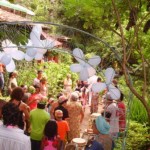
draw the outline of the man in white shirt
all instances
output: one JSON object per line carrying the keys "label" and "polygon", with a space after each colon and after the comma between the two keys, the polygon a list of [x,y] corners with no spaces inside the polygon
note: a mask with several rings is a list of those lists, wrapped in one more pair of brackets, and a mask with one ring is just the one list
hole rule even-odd
{"label": "man in white shirt", "polygon": [[3,125],[0,126],[0,150],[31,150],[31,146],[30,139],[29,137],[25,135],[23,130],[19,128],[20,121],[21,122],[23,122],[23,118],[22,114],[19,109],[19,108],[14,105],[16,104],[10,103],[9,102],[3,106],[2,111],[3,121]]}

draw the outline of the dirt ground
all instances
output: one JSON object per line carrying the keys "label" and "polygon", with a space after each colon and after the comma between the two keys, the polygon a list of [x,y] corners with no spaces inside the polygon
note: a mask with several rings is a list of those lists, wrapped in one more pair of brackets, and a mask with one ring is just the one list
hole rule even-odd
{"label": "dirt ground", "polygon": [[[81,135],[87,128],[88,130],[89,124],[89,120],[91,115],[90,110],[90,108],[88,104],[85,108],[84,117],[83,122],[81,124]],[[98,108],[98,113],[101,113],[102,109],[102,107],[100,104]]]}

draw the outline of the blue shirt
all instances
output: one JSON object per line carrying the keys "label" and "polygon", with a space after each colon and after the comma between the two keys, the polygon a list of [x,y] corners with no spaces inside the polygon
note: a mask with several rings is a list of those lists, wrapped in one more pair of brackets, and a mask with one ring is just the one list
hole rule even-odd
{"label": "blue shirt", "polygon": [[104,150],[104,149],[101,143],[98,142],[94,140],[95,141],[93,141],[91,146],[85,148],[87,149],[84,150]]}

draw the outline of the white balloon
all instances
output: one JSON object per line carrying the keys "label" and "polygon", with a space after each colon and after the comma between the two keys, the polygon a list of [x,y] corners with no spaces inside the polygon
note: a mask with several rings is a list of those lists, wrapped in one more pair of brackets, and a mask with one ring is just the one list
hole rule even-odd
{"label": "white balloon", "polygon": [[74,56],[76,60],[82,64],[84,63],[84,58],[85,60],[83,52],[81,49],[77,48],[76,47],[73,51],[73,56]]}
{"label": "white balloon", "polygon": [[88,77],[88,73],[87,68],[83,68],[80,72],[80,80],[83,81],[87,81],[89,76]]}
{"label": "white balloon", "polygon": [[31,57],[26,54],[25,55],[25,60],[28,61],[32,61],[33,59],[33,57]]}
{"label": "white balloon", "polygon": [[3,40],[2,43],[2,47],[5,47],[11,43],[12,43],[10,40],[6,39],[7,40]]}
{"label": "white balloon", "polygon": [[0,61],[2,57],[5,53],[4,52],[0,52]]}
{"label": "white balloon", "polygon": [[88,63],[92,65],[92,66],[96,66],[101,62],[101,58],[98,56],[94,56],[88,60]]}
{"label": "white balloon", "polygon": [[37,53],[35,56],[35,60],[41,60],[43,58],[43,54],[41,53]]}
{"label": "white balloon", "polygon": [[112,99],[117,100],[119,100],[121,95],[121,94],[120,90],[111,84],[108,86],[108,90]]}
{"label": "white balloon", "polygon": [[105,72],[106,81],[107,82],[105,83],[109,85],[112,81],[115,75],[115,72],[113,68],[107,68]]}
{"label": "white balloon", "polygon": [[40,36],[42,32],[42,28],[40,24],[35,25],[32,29],[32,32],[37,32]]}
{"label": "white balloon", "polygon": [[97,82],[97,80],[98,76],[96,75],[91,76],[88,80],[88,84],[92,84]]}
{"label": "white balloon", "polygon": [[12,58],[9,54],[4,54],[1,58],[1,60],[0,60],[2,64],[7,65],[11,62]]}
{"label": "white balloon", "polygon": [[35,48],[27,48],[27,51],[26,52],[28,56],[33,57],[36,55],[37,51]]}
{"label": "white balloon", "polygon": [[29,46],[30,48],[33,44],[31,40],[29,39],[28,38],[28,43],[26,44],[27,48]]}
{"label": "white balloon", "polygon": [[70,66],[70,70],[73,72],[80,72],[82,68],[80,64],[73,64]]}
{"label": "white balloon", "polygon": [[105,88],[106,90],[106,84],[104,83],[94,83],[92,86],[92,91],[96,92],[100,92],[104,90]]}
{"label": "white balloon", "polygon": [[42,48],[37,48],[37,53],[45,54],[47,51],[47,49],[43,49],[41,45],[40,47]]}
{"label": "white balloon", "polygon": [[13,72],[14,71],[16,67],[14,62],[13,59],[12,59],[10,63],[7,65],[6,66],[6,70],[9,72]]}
{"label": "white balloon", "polygon": [[88,75],[88,77],[90,77],[96,74],[96,70],[92,67],[87,67]]}
{"label": "white balloon", "polygon": [[49,38],[49,40],[47,39],[45,40],[41,40],[41,44],[43,48],[51,49],[52,48],[55,46],[55,41],[54,40],[50,40]]}
{"label": "white balloon", "polygon": [[23,60],[25,56],[24,52],[23,52],[19,50],[14,52],[10,55],[15,59],[18,60]]}
{"label": "white balloon", "polygon": [[18,50],[18,49],[17,45],[12,43],[10,40],[6,39],[7,40],[2,41],[2,47],[5,53],[9,54],[14,52]]}
{"label": "white balloon", "polygon": [[39,47],[40,39],[40,34],[36,32],[31,32],[30,34],[30,38],[32,42],[33,46]]}

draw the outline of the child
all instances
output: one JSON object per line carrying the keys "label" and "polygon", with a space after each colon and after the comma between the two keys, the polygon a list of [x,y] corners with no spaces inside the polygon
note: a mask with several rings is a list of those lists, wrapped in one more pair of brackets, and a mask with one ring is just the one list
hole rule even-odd
{"label": "child", "polygon": [[44,137],[42,141],[42,150],[57,150],[59,147],[59,140],[57,136],[58,131],[58,127],[56,121],[54,120],[49,120],[45,126],[44,131]]}
{"label": "child", "polygon": [[60,145],[61,149],[62,150],[64,150],[65,143],[66,137],[68,140],[68,133],[70,129],[69,128],[67,121],[63,120],[62,121],[63,113],[61,110],[56,110],[55,113],[55,118],[57,122],[58,128],[58,133],[60,137],[61,143]]}

